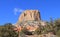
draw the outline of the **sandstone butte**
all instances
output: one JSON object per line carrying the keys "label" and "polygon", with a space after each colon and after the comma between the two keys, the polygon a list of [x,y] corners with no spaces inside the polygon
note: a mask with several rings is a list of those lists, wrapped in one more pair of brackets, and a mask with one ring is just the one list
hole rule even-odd
{"label": "sandstone butte", "polygon": [[[20,33],[19,33],[23,28],[24,30],[24,26],[28,31],[32,32],[30,31],[35,31],[38,27],[39,29],[39,25],[46,26],[46,22],[41,20],[40,12],[37,10],[27,10],[23,11],[21,15],[19,17],[17,22],[15,26],[16,28],[13,29],[16,30],[18,33],[18,37],[20,37]],[[27,35],[27,37],[52,37],[50,36],[57,37],[53,34],[50,34],[53,32],[51,32],[47,34],[38,35],[40,36],[36,35],[30,35],[32,36]],[[24,35],[23,34],[23,36],[24,36]]]}
{"label": "sandstone butte", "polygon": [[[27,10],[23,11],[21,15],[20,15],[18,20],[15,26],[18,27],[13,30],[21,31],[23,28],[24,27],[28,28],[26,29],[30,31],[35,31],[38,27],[40,23],[44,26],[46,23],[42,21],[41,20],[40,12],[37,10]],[[26,22],[26,21],[30,21],[30,22]],[[31,22],[32,20],[34,22]]]}
{"label": "sandstone butte", "polygon": [[25,10],[20,16],[18,20],[18,23],[25,21],[34,20],[38,20],[36,21],[41,20],[40,13],[38,10]]}

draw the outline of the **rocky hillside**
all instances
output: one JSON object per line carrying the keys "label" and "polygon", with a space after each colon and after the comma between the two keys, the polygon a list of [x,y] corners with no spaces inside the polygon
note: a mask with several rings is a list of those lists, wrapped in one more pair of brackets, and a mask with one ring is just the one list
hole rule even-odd
{"label": "rocky hillside", "polygon": [[39,25],[44,25],[42,26],[46,25],[46,23],[41,21],[41,19],[40,12],[37,10],[27,10],[23,11],[18,20],[16,24],[16,26],[26,27],[28,30],[33,31],[39,27]]}
{"label": "rocky hillside", "polygon": [[[47,34],[46,32],[47,32],[48,30],[51,30],[51,29],[49,29],[50,26],[48,27],[47,22],[41,20],[40,12],[38,10],[26,10],[22,12],[22,14],[19,16],[19,18],[15,26],[17,27],[13,29],[16,30],[16,31],[21,32],[23,30],[24,33],[29,34],[29,33],[34,35],[31,35],[30,37],[33,37],[36,36],[35,33],[39,34],[42,33],[42,37],[44,36],[47,37],[48,35],[51,36],[51,34],[54,36],[54,33],[53,32],[50,32]],[[37,37],[39,36],[41,36],[41,35],[37,35]],[[29,37],[29,35],[27,35],[27,37]],[[48,28],[46,28],[47,26]],[[30,32],[31,32],[31,33]],[[46,33],[46,34],[45,33]],[[47,34],[47,35],[46,35]],[[25,35],[26,36],[26,35]]]}

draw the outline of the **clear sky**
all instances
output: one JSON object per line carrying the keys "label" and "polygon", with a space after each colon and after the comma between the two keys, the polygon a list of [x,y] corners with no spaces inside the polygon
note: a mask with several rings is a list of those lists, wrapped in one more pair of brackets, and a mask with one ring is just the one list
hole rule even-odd
{"label": "clear sky", "polygon": [[47,20],[47,22],[50,18],[51,16],[53,19],[60,18],[60,0],[0,0],[0,25],[4,24],[5,23],[13,23],[13,24],[17,22],[19,16],[23,10],[32,9],[34,10],[35,9],[40,11],[41,15],[41,19],[43,20]]}

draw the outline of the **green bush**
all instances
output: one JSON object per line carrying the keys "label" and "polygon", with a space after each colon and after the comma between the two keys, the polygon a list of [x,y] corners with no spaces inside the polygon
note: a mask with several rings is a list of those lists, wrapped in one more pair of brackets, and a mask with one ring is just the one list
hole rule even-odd
{"label": "green bush", "polygon": [[13,24],[8,23],[3,26],[0,26],[0,37],[17,37],[18,34],[13,30],[12,25]]}
{"label": "green bush", "polygon": [[60,30],[56,32],[56,35],[60,37]]}

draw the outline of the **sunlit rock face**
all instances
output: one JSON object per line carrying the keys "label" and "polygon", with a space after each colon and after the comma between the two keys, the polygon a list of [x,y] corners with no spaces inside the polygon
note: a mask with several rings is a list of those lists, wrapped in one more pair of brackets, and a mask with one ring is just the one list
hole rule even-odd
{"label": "sunlit rock face", "polygon": [[26,27],[28,31],[35,31],[38,27],[39,29],[39,25],[40,25],[44,26],[44,22],[41,21],[40,12],[37,10],[26,10],[24,11],[23,11],[21,15],[20,15],[18,20],[16,24],[17,29],[19,26],[20,26],[24,28],[25,27]]}
{"label": "sunlit rock face", "polygon": [[20,16],[18,20],[18,22],[20,22],[32,20],[37,20],[37,21],[41,19],[40,14],[41,13],[37,10],[27,10],[23,11],[23,12]]}

